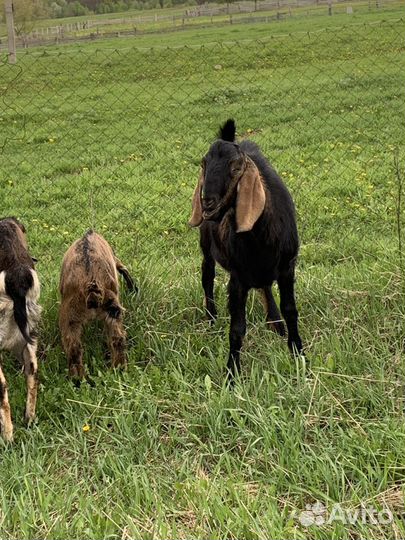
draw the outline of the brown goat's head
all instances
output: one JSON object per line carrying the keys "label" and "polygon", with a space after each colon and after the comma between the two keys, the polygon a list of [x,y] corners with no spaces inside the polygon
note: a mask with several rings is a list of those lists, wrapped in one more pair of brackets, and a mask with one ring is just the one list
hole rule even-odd
{"label": "brown goat's head", "polygon": [[[266,199],[265,190],[258,170],[254,162],[240,149],[239,145],[229,140],[219,139],[213,143],[206,155],[203,159],[199,179],[193,195],[192,208],[192,215],[188,225],[194,227],[199,226],[203,220],[219,222],[230,207],[235,207],[237,232],[250,231],[264,210]],[[220,135],[229,136],[229,125],[231,125],[230,136],[234,136],[234,121],[228,121],[221,130]]]}
{"label": "brown goat's head", "polygon": [[0,228],[4,229],[8,229],[9,233],[16,236],[24,247],[26,249],[28,248],[27,244],[26,235],[26,230],[24,225],[19,220],[14,217],[8,217],[4,218],[0,218]]}

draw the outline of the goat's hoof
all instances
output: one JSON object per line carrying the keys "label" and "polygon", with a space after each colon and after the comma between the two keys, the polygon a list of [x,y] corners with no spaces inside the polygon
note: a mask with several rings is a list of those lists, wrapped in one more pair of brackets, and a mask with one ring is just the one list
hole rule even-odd
{"label": "goat's hoof", "polygon": [[231,367],[227,366],[226,375],[226,384],[229,389],[233,389],[235,385],[235,377],[239,375],[240,374],[239,370],[234,368],[229,368]]}
{"label": "goat's hoof", "polygon": [[284,337],[286,334],[285,326],[283,322],[281,321],[274,321],[268,320],[267,322],[272,330],[282,337]]}
{"label": "goat's hoof", "polygon": [[300,338],[299,337],[295,339],[296,340],[289,338],[288,341],[288,346],[291,352],[296,355],[303,355],[303,346]]}
{"label": "goat's hoof", "polygon": [[126,370],[127,368],[127,361],[125,360],[121,361],[117,361],[112,363],[112,368],[115,369]]}
{"label": "goat's hoof", "polygon": [[12,427],[8,429],[4,429],[1,433],[3,439],[5,443],[12,443],[14,440],[13,433],[13,429]]}
{"label": "goat's hoof", "polygon": [[302,347],[300,348],[298,348],[294,343],[290,348],[291,353],[294,357],[298,358],[302,361],[304,362],[306,361],[306,357]]}
{"label": "goat's hoof", "polygon": [[24,417],[24,421],[27,428],[28,428],[32,427],[35,422],[36,416],[31,413],[27,412],[25,412]]}
{"label": "goat's hoof", "polygon": [[93,379],[93,378],[88,375],[87,377],[86,375],[85,382],[92,388],[96,387],[96,383]]}
{"label": "goat's hoof", "polygon": [[228,371],[226,373],[225,382],[226,388],[229,390],[233,390],[233,389],[235,385],[235,376]]}
{"label": "goat's hoof", "polygon": [[76,387],[80,387],[80,383],[85,377],[85,373],[84,366],[80,365],[71,365],[69,368],[69,376]]}
{"label": "goat's hoof", "polygon": [[206,306],[205,311],[206,317],[208,321],[210,324],[211,325],[215,323],[217,318],[217,312],[215,307],[208,309]]}
{"label": "goat's hoof", "polygon": [[81,378],[73,377],[72,378],[72,382],[75,388],[79,389],[81,386],[82,380]]}

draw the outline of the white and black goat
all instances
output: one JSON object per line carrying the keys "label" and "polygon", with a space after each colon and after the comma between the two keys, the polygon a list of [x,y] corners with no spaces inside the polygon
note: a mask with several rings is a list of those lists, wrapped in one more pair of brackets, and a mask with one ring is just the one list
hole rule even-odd
{"label": "white and black goat", "polygon": [[230,351],[227,366],[230,378],[240,369],[240,351],[246,330],[246,318],[245,311],[248,292],[251,288],[263,289],[268,321],[275,331],[281,335],[285,335],[285,328],[272,294],[272,284],[276,280],[279,287],[281,312],[287,325],[289,346],[292,351],[302,353],[302,343],[298,331],[298,316],[294,292],[294,275],[299,242],[293,201],[284,183],[265,158],[256,144],[248,140],[235,144],[236,127],[233,120],[228,120],[220,130],[219,139],[215,141],[202,161],[202,168],[192,202],[192,214],[189,225],[200,228],[200,245],[203,253],[202,274],[202,283],[205,293],[205,303],[208,316],[214,321],[217,315],[213,290],[216,261],[231,274],[228,289],[231,320],[229,337]]}
{"label": "white and black goat", "polygon": [[[36,355],[37,345],[35,333],[40,317],[41,307],[37,304],[40,293],[40,285],[34,266],[34,261],[28,251],[24,225],[16,219],[11,217],[0,219],[0,349],[11,351],[23,361],[27,385],[27,393],[25,413],[25,419],[28,425],[32,422],[35,417],[38,384],[37,375],[38,368]],[[2,435],[5,440],[12,441],[13,437],[13,428],[6,380],[0,364],[0,422]]]}

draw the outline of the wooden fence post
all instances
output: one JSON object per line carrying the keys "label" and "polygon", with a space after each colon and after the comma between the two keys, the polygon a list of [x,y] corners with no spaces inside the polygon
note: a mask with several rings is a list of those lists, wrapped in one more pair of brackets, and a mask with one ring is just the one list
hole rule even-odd
{"label": "wooden fence post", "polygon": [[16,56],[16,52],[15,35],[14,28],[13,5],[13,0],[5,0],[5,9],[7,29],[8,39],[8,58],[10,64],[15,64],[17,60]]}

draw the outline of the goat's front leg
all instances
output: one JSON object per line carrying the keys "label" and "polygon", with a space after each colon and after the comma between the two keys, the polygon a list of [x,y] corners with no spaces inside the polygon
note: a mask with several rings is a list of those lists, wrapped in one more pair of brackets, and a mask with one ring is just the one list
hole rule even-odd
{"label": "goat's front leg", "polygon": [[205,295],[205,307],[208,318],[211,322],[215,321],[217,317],[217,312],[214,297],[214,290],[215,268],[215,262],[211,255],[204,255],[202,266],[202,283]]}
{"label": "goat's front leg", "polygon": [[24,418],[29,427],[35,418],[36,403],[37,399],[38,379],[38,367],[36,354],[37,346],[36,340],[31,344],[27,344],[23,351],[24,371],[26,379],[27,391],[26,406]]}
{"label": "goat's front leg", "polygon": [[280,274],[278,281],[280,296],[280,306],[281,312],[286,322],[288,331],[288,345],[291,351],[300,354],[302,353],[302,342],[298,330],[298,312],[296,306],[294,291],[294,269],[290,269],[285,273]]}
{"label": "goat's front leg", "polygon": [[200,230],[200,245],[203,255],[202,268],[201,266],[202,274],[202,284],[205,295],[205,308],[208,319],[213,323],[217,317],[217,312],[214,297],[215,262],[215,261],[211,253],[211,238],[209,230],[208,230],[202,226]]}
{"label": "goat's front leg", "polygon": [[8,397],[7,381],[0,366],[0,427],[1,433],[5,441],[12,442],[13,438],[13,424],[12,424],[10,407]]}
{"label": "goat's front leg", "polygon": [[229,341],[230,343],[230,351],[227,365],[228,375],[231,382],[236,372],[237,373],[240,369],[240,352],[246,331],[246,303],[248,291],[248,288],[242,285],[240,281],[232,274],[228,286],[229,301],[228,304],[231,318],[230,325]]}

